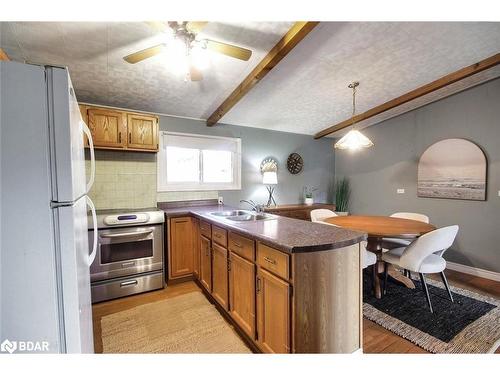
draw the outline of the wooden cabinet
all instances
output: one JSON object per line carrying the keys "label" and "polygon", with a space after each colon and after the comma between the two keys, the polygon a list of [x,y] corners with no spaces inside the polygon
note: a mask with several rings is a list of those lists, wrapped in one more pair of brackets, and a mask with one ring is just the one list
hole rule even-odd
{"label": "wooden cabinet", "polygon": [[212,265],[211,246],[210,239],[209,239],[202,235],[200,238],[200,274],[199,278],[202,285],[207,291],[211,292],[212,288]]}
{"label": "wooden cabinet", "polygon": [[200,270],[199,272],[200,266],[200,246],[201,246],[199,238],[200,236],[200,226],[199,219],[193,219],[193,240],[194,252],[193,271],[195,278],[199,278]]}
{"label": "wooden cabinet", "polygon": [[170,235],[169,258],[169,278],[173,279],[176,278],[190,275],[193,273],[194,259],[194,232],[193,219],[189,217],[170,218]]}
{"label": "wooden cabinet", "polygon": [[107,148],[116,148],[121,149],[126,146],[126,135],[127,129],[125,121],[125,116],[123,112],[106,109],[88,108],[87,113],[88,125],[91,131],[94,147],[98,148],[102,147]]}
{"label": "wooden cabinet", "polygon": [[230,314],[236,323],[250,338],[255,339],[256,325],[256,315],[255,292],[256,270],[255,265],[251,262],[232,252],[231,251],[229,262],[229,298]]}
{"label": "wooden cabinet", "polygon": [[[85,105],[79,105],[83,121],[84,119],[90,128],[95,148],[100,149],[152,152],[158,152],[158,147],[159,131],[158,116],[124,111],[116,109],[96,107]],[[88,142],[85,138],[85,146],[88,147]]]}
{"label": "wooden cabinet", "polygon": [[263,210],[266,212],[277,215],[303,220],[310,221],[310,212],[315,209],[319,209],[321,208],[330,210],[335,211],[335,205],[329,204],[318,203],[318,204],[309,205],[301,204],[283,205],[272,207],[265,207]]}
{"label": "wooden cabinet", "polygon": [[128,132],[127,147],[137,149],[152,150],[156,151],[158,148],[158,117],[139,114],[127,114],[127,128]]}
{"label": "wooden cabinet", "polygon": [[290,284],[260,268],[257,275],[257,307],[258,337],[257,342],[262,351],[269,353],[290,353],[290,297]]}
{"label": "wooden cabinet", "polygon": [[223,247],[214,243],[212,245],[212,295],[219,303],[224,309],[228,310],[228,251]]}

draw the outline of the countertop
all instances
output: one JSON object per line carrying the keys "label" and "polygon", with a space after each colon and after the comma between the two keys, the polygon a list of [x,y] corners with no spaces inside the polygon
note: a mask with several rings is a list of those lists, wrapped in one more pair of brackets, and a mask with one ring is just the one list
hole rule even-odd
{"label": "countertop", "polygon": [[210,215],[211,212],[231,210],[236,208],[222,205],[186,206],[171,208],[159,202],[158,207],[163,210],[168,218],[190,215],[204,220],[216,225],[256,240],[287,253],[310,252],[328,250],[345,247],[367,239],[366,233],[295,219],[274,215],[272,219],[249,222],[236,222],[220,217]]}

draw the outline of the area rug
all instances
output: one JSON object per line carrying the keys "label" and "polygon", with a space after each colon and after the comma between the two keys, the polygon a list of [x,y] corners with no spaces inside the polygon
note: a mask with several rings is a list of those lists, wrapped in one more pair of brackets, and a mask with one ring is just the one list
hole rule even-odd
{"label": "area rug", "polygon": [[187,294],[152,303],[147,304],[106,316],[101,319],[103,351],[105,353],[252,353],[238,335],[219,313],[214,306],[210,304],[200,291]]}
{"label": "area rug", "polygon": [[500,346],[500,301],[493,298],[459,288],[451,286],[455,303],[451,302],[442,282],[427,279],[434,313],[430,312],[420,282],[414,279],[416,289],[409,289],[394,282],[388,281],[387,292],[380,301],[374,297],[371,288],[370,277],[364,277],[364,303],[363,312],[365,317],[370,320],[432,353],[492,353]]}

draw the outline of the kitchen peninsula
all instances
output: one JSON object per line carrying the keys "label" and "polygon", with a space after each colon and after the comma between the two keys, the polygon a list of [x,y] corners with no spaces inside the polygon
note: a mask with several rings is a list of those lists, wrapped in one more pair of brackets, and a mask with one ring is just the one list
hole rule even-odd
{"label": "kitchen peninsula", "polygon": [[366,239],[366,234],[275,215],[254,213],[216,204],[216,201],[158,203],[159,208],[166,214],[167,283],[171,283],[194,279],[210,301],[214,303],[223,316],[233,324],[240,335],[254,351],[273,353],[351,353],[361,348],[362,338],[362,294],[360,242]]}

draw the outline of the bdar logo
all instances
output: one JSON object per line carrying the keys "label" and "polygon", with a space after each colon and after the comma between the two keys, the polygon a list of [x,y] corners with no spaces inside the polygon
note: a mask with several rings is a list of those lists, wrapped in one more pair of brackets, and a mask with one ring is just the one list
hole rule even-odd
{"label": "bdar logo", "polygon": [[9,352],[11,355],[17,348],[17,342],[12,342],[7,339],[0,344],[0,351],[5,352]]}

